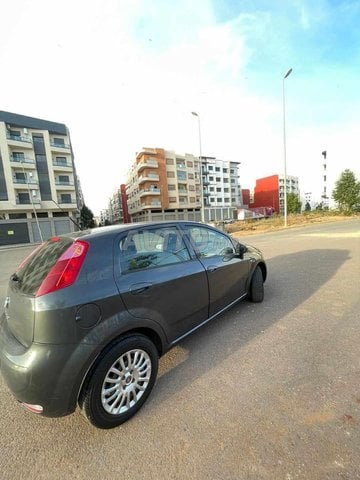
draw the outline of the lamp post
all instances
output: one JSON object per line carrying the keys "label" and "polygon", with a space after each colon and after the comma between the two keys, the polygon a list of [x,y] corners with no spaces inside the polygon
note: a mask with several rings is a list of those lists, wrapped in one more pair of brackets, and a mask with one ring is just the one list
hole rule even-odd
{"label": "lamp post", "polygon": [[199,145],[199,154],[200,174],[200,178],[201,208],[201,222],[205,222],[204,201],[203,183],[202,178],[202,155],[201,136],[200,115],[193,111],[191,114],[197,117],[198,121],[198,125]]}
{"label": "lamp post", "polygon": [[292,72],[292,68],[290,68],[287,72],[283,78],[283,132],[284,154],[284,226],[287,227],[287,172],[286,151],[286,126],[285,103],[285,80]]}

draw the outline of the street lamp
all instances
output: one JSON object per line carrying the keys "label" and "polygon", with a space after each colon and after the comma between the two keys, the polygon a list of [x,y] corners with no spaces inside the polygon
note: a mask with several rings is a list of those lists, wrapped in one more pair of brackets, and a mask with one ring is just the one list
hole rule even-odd
{"label": "street lamp", "polygon": [[202,178],[202,157],[201,136],[200,115],[193,111],[191,114],[197,117],[198,121],[198,125],[199,145],[199,154],[200,174],[200,178],[201,208],[201,222],[205,222],[204,201],[203,183]]}
{"label": "street lamp", "polygon": [[285,103],[285,80],[292,72],[292,68],[290,68],[287,72],[283,78],[283,131],[284,153],[284,226],[287,227],[287,174],[286,153],[286,126]]}

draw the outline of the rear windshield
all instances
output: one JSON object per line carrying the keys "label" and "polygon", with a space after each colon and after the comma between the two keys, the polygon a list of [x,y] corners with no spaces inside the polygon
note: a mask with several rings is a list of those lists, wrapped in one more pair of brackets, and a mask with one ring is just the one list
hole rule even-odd
{"label": "rear windshield", "polygon": [[71,239],[58,237],[47,241],[37,250],[35,252],[16,273],[18,280],[18,287],[21,292],[28,295],[35,295],[41,284],[58,259],[66,250],[72,242]]}

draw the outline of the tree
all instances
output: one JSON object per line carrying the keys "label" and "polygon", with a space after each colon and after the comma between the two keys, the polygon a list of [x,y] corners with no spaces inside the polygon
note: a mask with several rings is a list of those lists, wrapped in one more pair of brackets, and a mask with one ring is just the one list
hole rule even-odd
{"label": "tree", "polygon": [[306,212],[311,211],[311,206],[308,200],[305,205],[305,210]]}
{"label": "tree", "polygon": [[360,204],[360,182],[356,178],[354,173],[350,170],[346,168],[341,174],[339,178],[335,184],[335,189],[333,190],[332,197],[337,203],[340,211],[346,214],[350,214],[358,208]]}
{"label": "tree", "polygon": [[287,196],[287,213],[300,213],[301,209],[301,203],[297,195],[293,193],[288,193]]}
{"label": "tree", "polygon": [[81,209],[80,214],[80,225],[82,230],[89,228],[93,228],[96,226],[93,213],[85,204]]}

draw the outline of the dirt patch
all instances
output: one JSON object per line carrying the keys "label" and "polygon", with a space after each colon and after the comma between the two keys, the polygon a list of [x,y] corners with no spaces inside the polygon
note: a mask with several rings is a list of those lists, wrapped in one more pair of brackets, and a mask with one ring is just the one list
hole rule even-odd
{"label": "dirt patch", "polygon": [[[235,237],[245,234],[247,235],[252,234],[263,233],[280,230],[284,228],[284,221],[283,217],[275,217],[266,219],[238,221],[228,225],[225,225],[225,230],[230,233]],[[323,214],[315,213],[308,213],[310,214],[288,215],[288,228],[295,227],[299,227],[312,224],[347,220],[350,218],[360,218],[359,216],[353,216],[351,217],[338,214],[322,213]]]}

